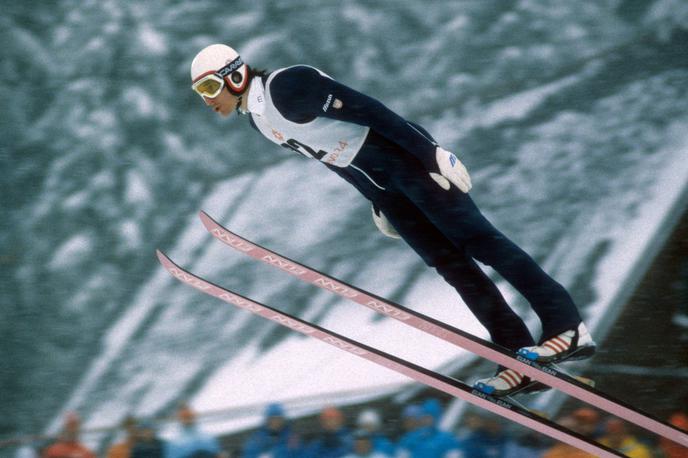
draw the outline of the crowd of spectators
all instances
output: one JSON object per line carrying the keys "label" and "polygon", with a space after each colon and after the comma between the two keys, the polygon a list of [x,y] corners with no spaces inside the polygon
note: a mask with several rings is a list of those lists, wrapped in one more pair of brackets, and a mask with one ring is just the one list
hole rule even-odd
{"label": "crowd of spectators", "polygon": [[[223,446],[218,438],[203,432],[192,409],[185,403],[178,408],[176,417],[177,431],[173,437],[161,438],[156,423],[143,419],[128,418],[123,422],[121,438],[104,449],[100,456],[110,458],[587,458],[592,456],[568,445],[556,442],[538,433],[522,428],[513,428],[498,417],[472,411],[467,412],[456,429],[447,432],[438,426],[444,410],[439,400],[431,398],[405,407],[396,418],[383,418],[379,412],[371,408],[365,408],[349,418],[336,406],[323,407],[317,418],[318,427],[299,432],[281,404],[270,404],[265,409],[262,423],[235,447]],[[603,416],[592,408],[581,408],[557,419],[558,423],[595,440],[632,458],[688,458],[688,449],[666,439],[658,440],[636,434],[637,430],[618,418]],[[78,415],[71,413],[66,416],[61,434],[58,439],[39,448],[24,447],[17,452],[17,458],[94,458],[98,455],[80,442],[80,421]],[[677,427],[688,430],[688,414],[676,411],[668,421]]]}

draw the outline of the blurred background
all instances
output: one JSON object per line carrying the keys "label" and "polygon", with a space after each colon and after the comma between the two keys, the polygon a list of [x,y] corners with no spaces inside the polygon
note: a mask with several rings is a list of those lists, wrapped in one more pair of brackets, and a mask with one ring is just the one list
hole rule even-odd
{"label": "blurred background", "polygon": [[[642,367],[664,367],[663,382],[675,388],[688,367],[688,274],[684,238],[670,238],[685,217],[688,176],[688,4],[680,0],[440,0],[429,3],[410,1],[322,0],[179,1],[65,0],[58,2],[5,2],[0,20],[1,175],[0,292],[0,439],[57,432],[66,411],[79,411],[85,428],[117,425],[128,414],[151,417],[171,416],[181,400],[190,400],[198,411],[231,410],[208,428],[221,435],[259,423],[263,404],[277,400],[306,415],[329,403],[342,405],[391,397],[415,387],[404,378],[281,329],[177,283],[159,267],[153,251],[161,247],[179,263],[227,287],[429,367],[455,373],[470,365],[467,381],[494,370],[476,365],[471,356],[239,256],[208,236],[195,215],[202,208],[232,230],[300,261],[486,338],[455,293],[402,242],[384,238],[373,226],[368,203],[344,182],[318,164],[267,142],[250,128],[246,118],[219,118],[190,89],[189,64],[197,51],[216,41],[234,46],[253,67],[271,69],[301,63],[315,66],[348,85],[379,99],[401,115],[426,127],[445,148],[455,151],[473,174],[473,197],[487,216],[570,290],[599,342],[620,332],[608,362],[641,385],[646,410],[665,417],[676,404]],[[660,293],[645,295],[630,315],[624,309],[668,239],[675,241],[654,285]],[[655,355],[676,355],[635,364],[629,347],[640,334]],[[537,325],[523,301],[501,281],[498,285],[537,333]],[[92,448],[104,448],[114,436],[106,432],[89,438]],[[615,396],[623,393],[618,380],[599,387]],[[624,327],[615,325],[623,316],[636,317]],[[665,326],[653,326],[652,317],[663,317]]]}

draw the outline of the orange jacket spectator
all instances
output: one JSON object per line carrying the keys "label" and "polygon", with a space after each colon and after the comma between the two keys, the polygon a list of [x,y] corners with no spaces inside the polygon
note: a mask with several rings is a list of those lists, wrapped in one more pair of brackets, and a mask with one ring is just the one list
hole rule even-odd
{"label": "orange jacket spectator", "polygon": [[541,458],[596,458],[595,456],[587,453],[567,444],[559,443],[554,446],[548,450],[543,454]]}
{"label": "orange jacket spectator", "polygon": [[66,416],[63,430],[61,435],[57,442],[46,448],[42,454],[42,458],[96,458],[96,454],[79,442],[80,419],[76,413],[70,413]]}
{"label": "orange jacket spectator", "polygon": [[126,436],[123,440],[111,446],[107,452],[107,458],[128,458],[131,456],[131,452],[136,441],[136,431],[137,423],[135,417],[127,416],[122,423],[122,428],[124,429]]}
{"label": "orange jacket spectator", "polygon": [[[579,409],[570,415],[562,418],[559,423],[563,426],[581,434],[587,435],[594,430],[597,424],[598,418],[597,414],[591,409]],[[562,443],[557,443],[543,454],[541,458],[596,458],[595,456],[582,451],[570,445]]]}
{"label": "orange jacket spectator", "polygon": [[42,453],[42,458],[96,458],[96,455],[89,449],[80,443],[78,442],[67,442],[59,441],[49,447]]}

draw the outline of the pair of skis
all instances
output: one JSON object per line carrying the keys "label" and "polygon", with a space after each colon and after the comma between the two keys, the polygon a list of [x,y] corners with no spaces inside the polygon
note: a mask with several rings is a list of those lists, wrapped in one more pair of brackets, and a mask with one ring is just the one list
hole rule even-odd
{"label": "pair of skis", "polygon": [[[278,268],[302,280],[351,300],[456,345],[477,355],[517,371],[607,412],[680,444],[688,447],[688,434],[625,403],[615,399],[568,375],[549,367],[540,365],[501,347],[397,304],[357,288],[269,250],[226,229],[202,211],[199,216],[207,230],[216,238],[237,251]],[[212,283],[182,268],[158,250],[158,258],[167,271],[179,280],[205,293],[241,308],[407,376],[417,381],[483,408],[522,425],[587,452],[602,457],[625,456],[547,419],[542,418],[510,400],[487,395],[460,381],[429,370],[255,301]]]}

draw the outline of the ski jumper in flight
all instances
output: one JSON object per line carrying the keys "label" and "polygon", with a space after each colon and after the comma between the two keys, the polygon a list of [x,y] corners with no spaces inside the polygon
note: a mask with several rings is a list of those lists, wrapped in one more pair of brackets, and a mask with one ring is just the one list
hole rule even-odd
{"label": "ski jumper in flight", "polygon": [[[468,172],[457,156],[441,147],[424,128],[399,116],[379,101],[338,82],[313,66],[297,65],[268,72],[259,72],[248,66],[234,49],[221,43],[205,47],[196,55],[191,66],[192,87],[210,108],[225,117],[236,111],[247,117],[254,129],[276,144],[318,161],[352,185],[371,202],[374,223],[385,235],[402,239],[455,289],[472,312],[489,333],[492,341],[529,359],[545,364],[590,357],[595,352],[595,345],[571,297],[564,287],[552,278],[525,252],[490,223],[468,194],[472,185]],[[491,267],[525,297],[542,323],[542,335],[536,342],[523,320],[511,309],[494,283],[475,261]],[[476,381],[476,387],[488,394],[501,395],[544,388],[517,371],[500,367],[494,376]]]}

